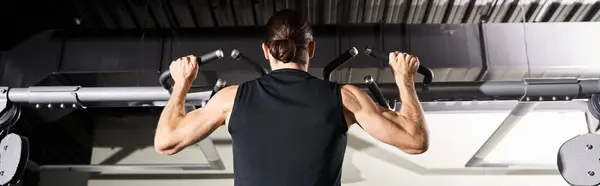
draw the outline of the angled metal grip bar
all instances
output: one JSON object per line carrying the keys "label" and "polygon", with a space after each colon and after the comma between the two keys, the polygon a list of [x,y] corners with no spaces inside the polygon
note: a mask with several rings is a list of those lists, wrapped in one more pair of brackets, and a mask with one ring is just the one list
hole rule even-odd
{"label": "angled metal grip bar", "polygon": [[252,60],[244,55],[239,50],[235,49],[233,49],[231,53],[231,57],[236,60],[240,60],[249,66],[255,71],[261,75],[259,76],[263,76],[269,73],[269,71],[263,67],[258,63],[256,61]]}
{"label": "angled metal grip bar", "polygon": [[[219,78],[215,84],[211,93],[208,99],[203,100],[202,104],[200,105],[203,107],[208,103],[209,99],[213,97],[217,92],[226,87],[226,81],[222,79]],[[193,106],[189,108],[192,110],[194,110]]]}
{"label": "angled metal grip bar", "polygon": [[[204,55],[200,56],[200,58],[198,61],[198,65],[200,66],[208,63],[217,59],[219,59],[223,57],[223,51],[220,49],[214,51]],[[170,91],[172,87],[172,85],[168,82],[171,76],[171,74],[170,70],[165,70],[159,77],[159,81],[160,83],[165,89]]]}
{"label": "angled metal grip bar", "polygon": [[326,80],[330,81],[330,77],[332,72],[340,66],[348,61],[354,57],[358,54],[358,50],[354,47],[352,47],[352,48],[342,54],[326,65],[326,66],[323,70],[323,79]]}
{"label": "angled metal grip bar", "polygon": [[[426,89],[428,85],[429,85],[433,82],[434,74],[432,70],[426,66],[420,65],[417,71],[418,73],[423,75],[424,76],[423,83],[424,86],[422,87]],[[367,47],[365,50],[365,54],[369,56],[377,58],[381,60],[388,60],[388,56],[386,55],[382,52],[372,49],[372,47]]]}
{"label": "angled metal grip bar", "polygon": [[366,75],[364,78],[364,80],[368,87],[367,87],[370,92],[371,92],[377,103],[381,106],[386,108],[391,109],[391,108],[388,101],[383,94],[379,88],[379,87],[375,81],[370,75]]}

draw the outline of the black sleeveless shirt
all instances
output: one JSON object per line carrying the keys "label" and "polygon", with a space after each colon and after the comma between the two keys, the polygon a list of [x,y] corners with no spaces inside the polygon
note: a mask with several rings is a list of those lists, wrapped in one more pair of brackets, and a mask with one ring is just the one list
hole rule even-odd
{"label": "black sleeveless shirt", "polygon": [[244,83],[239,86],[229,122],[229,131],[232,137],[233,145],[235,186],[340,186],[342,164],[347,141],[346,133],[347,127],[344,117],[340,85],[317,78],[304,71],[293,69],[279,69],[255,80]]}

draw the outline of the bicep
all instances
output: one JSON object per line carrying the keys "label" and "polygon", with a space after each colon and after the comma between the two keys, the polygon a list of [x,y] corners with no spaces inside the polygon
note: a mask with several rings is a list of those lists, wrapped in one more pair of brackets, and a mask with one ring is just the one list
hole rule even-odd
{"label": "bicep", "polygon": [[224,123],[225,117],[225,113],[209,107],[204,107],[195,110],[187,114],[182,118],[180,126],[176,131],[174,135],[178,135],[183,137],[182,140],[183,145],[185,145],[198,142],[204,139],[212,133],[216,129]]}
{"label": "bicep", "polygon": [[342,99],[346,110],[351,113],[351,118],[348,119],[359,124],[364,131],[378,140],[388,144],[396,146],[396,142],[397,136],[395,136],[401,129],[394,123],[394,119],[399,116],[394,112],[388,110],[375,104],[371,98],[363,91],[355,87],[346,87],[346,90],[342,89]]}
{"label": "bicep", "polygon": [[187,146],[198,142],[206,138],[216,129],[224,124],[228,114],[231,109],[237,88],[238,87],[227,87],[213,96],[204,107],[195,110],[188,113],[180,120],[180,125],[173,135],[178,135],[182,137],[181,146]]}
{"label": "bicep", "polygon": [[360,125],[363,130],[376,139],[382,142],[393,146],[409,154],[418,154],[424,152],[423,140],[410,134],[402,125],[412,123],[409,120],[386,108],[380,107],[374,103],[370,97],[364,92],[356,87],[351,86],[347,88],[345,85],[346,90],[343,89],[342,99],[346,110],[352,113],[352,120],[354,120]]}

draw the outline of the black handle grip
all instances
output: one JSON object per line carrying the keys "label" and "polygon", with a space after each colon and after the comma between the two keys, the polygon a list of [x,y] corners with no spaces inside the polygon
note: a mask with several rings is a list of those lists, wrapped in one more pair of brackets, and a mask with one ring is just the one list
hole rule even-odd
{"label": "black handle grip", "polygon": [[[423,81],[423,85],[428,85],[432,83],[434,76],[434,74],[432,70],[426,66],[420,65],[417,71],[418,73],[423,75],[424,77]],[[382,60],[389,60],[389,56],[380,51],[374,50],[370,47],[368,47],[365,49],[365,53],[366,55],[381,59]]]}
{"label": "black handle grip", "polygon": [[[215,60],[223,57],[223,51],[220,49],[214,51],[201,56],[199,60],[198,61],[198,65],[200,66],[208,63]],[[172,85],[168,83],[169,78],[170,80],[171,74],[170,70],[167,70],[160,74],[159,79],[160,84],[166,89],[169,90],[172,88]]]}
{"label": "black handle grip", "polygon": [[209,98],[209,99],[213,97],[215,94],[226,86],[226,81],[222,79],[219,78],[214,86],[211,94]]}
{"label": "black handle grip", "polygon": [[210,96],[209,98],[202,101],[201,103],[201,107],[205,107],[206,105],[213,96],[219,91],[225,87],[226,87],[226,81],[220,78],[219,78],[215,84],[212,91]]}
{"label": "black handle grip", "polygon": [[368,87],[369,90],[372,94],[379,105],[386,108],[390,109],[391,108],[387,100],[384,96],[379,87],[375,81],[370,75],[366,75],[364,78],[365,83],[369,86]]}
{"label": "black handle grip", "polygon": [[251,68],[262,76],[263,76],[269,73],[267,69],[266,69],[256,62],[243,55],[239,50],[235,49],[233,49],[231,53],[231,57],[236,60],[238,60],[242,59],[243,63],[244,62],[251,67]]}
{"label": "black handle grip", "polygon": [[326,66],[323,71],[323,79],[326,80],[330,80],[331,73],[340,66],[354,57],[358,54],[358,50],[354,47],[352,47],[352,48],[342,54],[326,65]]}

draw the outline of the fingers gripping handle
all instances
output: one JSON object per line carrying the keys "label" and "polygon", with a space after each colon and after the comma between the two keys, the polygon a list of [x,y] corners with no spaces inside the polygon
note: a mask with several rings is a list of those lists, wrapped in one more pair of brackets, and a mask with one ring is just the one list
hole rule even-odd
{"label": "fingers gripping handle", "polygon": [[352,48],[345,52],[341,55],[334,59],[334,60],[327,64],[323,71],[323,79],[326,80],[330,80],[331,73],[340,66],[354,57],[358,54],[358,50],[354,47],[352,47]]}
{"label": "fingers gripping handle", "polygon": [[[428,85],[432,83],[434,75],[433,71],[429,68],[425,66],[421,65],[420,65],[417,71],[418,73],[423,75],[424,77],[423,81],[423,85],[427,86]],[[367,47],[365,50],[365,54],[382,60],[388,60],[389,56],[379,51],[373,50],[372,47]]]}
{"label": "fingers gripping handle", "polygon": [[[200,66],[215,60],[223,57],[223,51],[220,49],[214,51],[204,55],[200,56],[200,58],[198,61],[198,65]],[[159,81],[160,83],[165,89],[170,90],[173,86],[167,81],[171,78],[171,74],[170,70],[165,70],[159,77]]]}
{"label": "fingers gripping handle", "polygon": [[251,67],[251,68],[262,76],[268,74],[268,70],[261,66],[261,65],[245,56],[238,50],[237,49],[233,49],[231,53],[231,57],[236,60],[241,60]]}
{"label": "fingers gripping handle", "polygon": [[368,88],[370,92],[371,92],[378,104],[379,105],[386,108],[391,109],[391,108],[387,100],[384,96],[374,79],[370,75],[366,75],[364,78],[365,83],[368,85]]}

